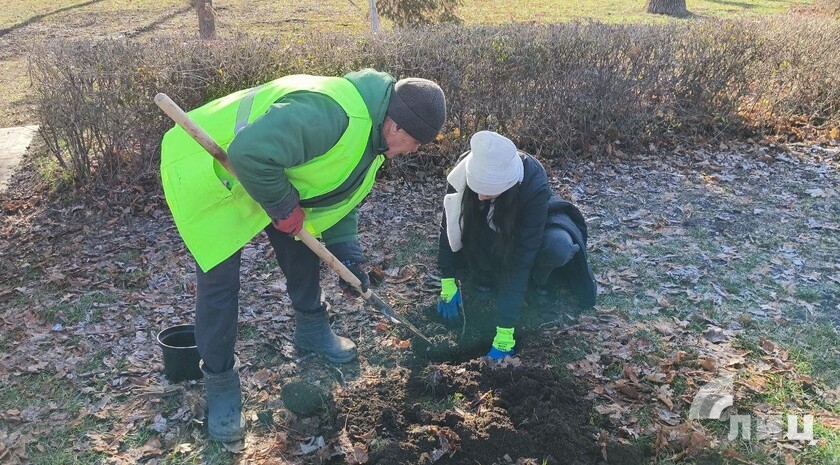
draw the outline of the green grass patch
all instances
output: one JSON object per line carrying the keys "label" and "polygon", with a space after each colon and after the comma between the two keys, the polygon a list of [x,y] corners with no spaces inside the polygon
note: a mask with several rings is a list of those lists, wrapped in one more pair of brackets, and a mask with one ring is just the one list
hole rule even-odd
{"label": "green grass patch", "polygon": [[809,374],[831,386],[840,385],[840,336],[834,322],[826,318],[821,318],[804,325],[798,325],[783,327],[764,327],[774,340],[789,349],[792,358],[797,364],[808,368],[803,374]]}
{"label": "green grass patch", "polygon": [[814,422],[814,438],[819,442],[814,446],[808,447],[799,458],[799,463],[830,464],[836,464],[840,463],[840,432],[836,429],[827,427],[819,421],[817,416]]}
{"label": "green grass patch", "polygon": [[232,454],[226,451],[220,443],[213,441],[208,441],[203,449],[194,450],[188,453],[173,453],[161,459],[160,465],[184,465],[188,464],[203,465],[226,465],[238,463],[237,455]]}
{"label": "green grass patch", "polygon": [[730,425],[729,421],[717,420],[700,420],[700,422],[705,429],[714,435],[720,437],[728,435],[730,430]]}
{"label": "green grass patch", "polygon": [[[644,13],[645,0],[611,0],[599,1],[551,0],[536,2],[521,0],[463,0],[456,13],[466,24],[494,24],[518,21],[545,23],[590,19],[613,23],[639,23],[664,22],[669,18]],[[254,4],[245,0],[230,0],[216,6],[218,15],[217,28],[222,35],[228,30],[252,30],[257,33],[276,32],[276,26],[284,22],[297,23],[291,19],[307,20],[315,25],[328,20],[342,20],[332,26],[338,28],[368,28],[367,4],[350,3],[339,0],[303,0],[296,2],[293,9],[282,3]],[[173,11],[180,9],[185,4],[176,0],[134,0],[128,3],[115,0],[96,2],[88,6],[78,6],[87,3],[68,0],[49,2],[42,0],[19,0],[8,5],[0,15],[0,28],[12,27],[39,16],[40,22],[51,23],[71,20],[85,14],[113,11],[116,17],[131,16],[141,24],[165,17]],[[731,18],[748,16],[785,14],[793,6],[811,5],[809,0],[780,1],[768,0],[748,0],[737,2],[719,2],[712,0],[689,1],[688,10],[697,18]],[[185,13],[169,20],[191,26],[197,31],[193,14]],[[254,23],[256,17],[263,19]]]}
{"label": "green grass patch", "polygon": [[[695,461],[687,462],[705,465],[710,463],[732,465],[747,463],[751,463],[768,465],[780,463],[777,459],[769,455],[764,449],[764,443],[756,439],[756,430],[754,421],[749,425],[750,431],[750,440],[744,437],[745,432],[739,431],[739,436],[733,440],[728,439],[731,430],[730,421],[724,420],[702,420],[701,424],[710,436],[719,438],[721,442],[717,450],[709,452],[706,456],[702,455]],[[732,450],[736,452],[741,460],[728,459],[725,455],[717,455],[725,450]],[[656,462],[660,463],[672,463],[670,462]]]}
{"label": "green grass patch", "polygon": [[583,359],[586,355],[592,352],[592,344],[584,338],[576,336],[568,340],[560,347],[558,351],[549,358],[549,362],[556,377],[561,380],[577,382],[577,379],[571,371],[565,366],[569,363]]}
{"label": "green grass patch", "polygon": [[85,373],[90,372],[101,371],[106,368],[103,362],[106,357],[111,353],[111,349],[102,349],[91,355],[87,357],[86,361],[79,366],[78,369],[79,373]]}
{"label": "green grass patch", "polygon": [[37,155],[34,160],[34,166],[40,177],[50,186],[50,190],[54,192],[61,192],[66,186],[72,186],[73,180],[73,176],[71,171],[64,168],[60,165],[55,157],[51,156],[44,146],[41,143],[37,151]]}
{"label": "green grass patch", "polygon": [[392,265],[400,267],[421,261],[425,261],[430,257],[437,257],[438,243],[437,237],[433,238],[421,231],[411,230],[405,236],[405,240],[401,243],[393,261]]}
{"label": "green grass patch", "polygon": [[253,324],[249,324],[245,325],[240,325],[238,329],[238,337],[240,340],[244,340],[259,339],[260,332],[258,327]]}
{"label": "green grass patch", "polygon": [[649,328],[644,327],[637,329],[634,336],[648,343],[651,348],[653,353],[660,356],[664,355],[664,344],[662,336],[654,330]]}
{"label": "green grass patch", "polygon": [[104,454],[86,450],[77,450],[76,443],[88,433],[95,432],[105,432],[108,428],[107,424],[89,416],[78,422],[72,423],[60,423],[51,428],[49,434],[36,437],[34,441],[29,443],[26,449],[32,465],[87,465],[95,463],[100,463],[108,457]]}
{"label": "green grass patch", "polygon": [[582,359],[588,354],[592,353],[593,348],[591,343],[586,338],[576,335],[565,340],[563,345],[559,347],[557,353],[553,355],[551,361],[552,365],[562,365]]}
{"label": "green grass patch", "polygon": [[0,409],[5,410],[13,409],[22,410],[28,407],[42,409],[53,405],[68,413],[73,417],[77,416],[90,399],[81,394],[76,388],[63,379],[56,380],[54,374],[47,372],[42,372],[38,374],[17,376],[0,391]]}
{"label": "green grass patch", "polygon": [[654,306],[652,302],[641,305],[637,298],[627,293],[621,292],[610,292],[598,295],[598,306],[602,308],[614,308],[625,312],[632,321],[645,318],[637,313],[640,310],[645,310],[652,311]]}
{"label": "green grass patch", "polygon": [[733,342],[733,346],[747,351],[746,358],[749,360],[758,360],[763,352],[759,344],[760,338],[756,332],[752,332],[748,333],[744,332],[736,335]]}
{"label": "green grass patch", "polygon": [[718,282],[722,289],[731,294],[735,295],[739,295],[744,289],[748,289],[752,284],[742,275],[733,271],[733,272],[727,275],[719,276]]}
{"label": "green grass patch", "polygon": [[[840,408],[837,402],[814,391],[805,376],[811,376],[830,386],[836,386],[840,380],[840,358],[838,352],[840,337],[832,321],[828,319],[818,319],[805,325],[776,325],[765,322],[757,323],[746,333],[737,336],[735,346],[750,351],[749,360],[759,360],[766,354],[759,344],[762,337],[771,340],[780,348],[788,351],[787,363],[794,369],[790,372],[763,374],[767,381],[763,391],[741,400],[741,405],[747,409],[759,405],[768,405],[776,412],[795,414],[800,416],[815,411],[814,437],[819,443],[805,448],[803,454],[797,457],[797,463],[840,463],[840,432],[819,422],[820,411],[839,412]],[[752,463],[779,463],[760,450],[755,441],[739,441],[736,450],[745,458],[751,457]],[[788,419],[784,416],[785,431]],[[802,428],[800,417],[800,433]]]}
{"label": "green grass patch", "polygon": [[149,439],[159,433],[148,428],[138,428],[140,429],[133,430],[128,434],[126,436],[123,442],[123,447],[126,449],[132,449],[141,447],[148,442]]}
{"label": "green grass patch", "polygon": [[456,408],[463,408],[468,402],[464,394],[457,392],[453,394],[442,398],[429,398],[421,399],[420,402],[424,409],[434,413],[441,413],[452,410]]}
{"label": "green grass patch", "polygon": [[138,266],[128,266],[112,277],[112,283],[120,288],[128,290],[141,290],[146,289],[150,275],[148,270]]}
{"label": "green grass patch", "polygon": [[801,299],[809,303],[815,303],[820,301],[825,291],[821,286],[808,285],[799,287],[794,291],[794,297]]}
{"label": "green grass patch", "polygon": [[[640,23],[664,22],[670,19],[659,15],[652,15],[644,13],[645,0],[607,0],[603,1],[587,0],[582,1],[560,0],[533,2],[522,0],[509,1],[501,0],[464,0],[463,5],[458,11],[460,16],[468,23],[498,23],[514,21],[563,22],[589,18],[608,23]],[[792,5],[809,5],[810,1],[775,1],[769,0],[734,2],[723,2],[700,0],[687,3],[692,18],[726,18],[762,15],[778,15],[788,11]]]}
{"label": "green grass patch", "polygon": [[633,262],[633,256],[628,253],[600,253],[596,254],[592,254],[590,258],[593,267],[597,269],[620,269],[630,267]]}
{"label": "green grass patch", "polygon": [[41,308],[37,312],[38,317],[48,323],[56,323],[60,322],[66,325],[73,325],[81,323],[97,323],[102,321],[103,315],[108,305],[119,301],[121,297],[120,295],[96,291],[85,294],[74,300],[70,300],[63,302],[58,298],[52,300],[55,304]]}
{"label": "green grass patch", "polygon": [[806,396],[800,381],[793,379],[787,374],[774,374],[767,375],[768,382],[765,391],[761,396],[762,400],[771,406],[777,407],[784,412],[792,406],[801,406]]}
{"label": "green grass patch", "polygon": [[672,389],[675,397],[679,397],[688,390],[689,386],[685,377],[681,375],[676,375],[671,384]]}
{"label": "green grass patch", "polygon": [[624,364],[616,361],[606,367],[603,371],[603,375],[607,378],[611,380],[616,380],[622,378],[624,369]]}

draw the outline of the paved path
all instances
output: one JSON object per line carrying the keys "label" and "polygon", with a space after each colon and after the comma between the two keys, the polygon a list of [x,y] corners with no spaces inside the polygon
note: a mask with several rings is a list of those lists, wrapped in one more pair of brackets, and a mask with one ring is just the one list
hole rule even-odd
{"label": "paved path", "polygon": [[16,170],[19,164],[21,159],[30,145],[33,138],[37,132],[38,126],[21,126],[23,127],[0,128],[0,193],[5,192],[9,180]]}

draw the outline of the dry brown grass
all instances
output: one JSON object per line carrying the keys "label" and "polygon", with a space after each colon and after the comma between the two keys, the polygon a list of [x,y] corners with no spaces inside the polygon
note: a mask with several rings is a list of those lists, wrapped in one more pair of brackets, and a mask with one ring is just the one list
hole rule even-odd
{"label": "dry brown grass", "polygon": [[[197,20],[185,0],[133,0],[129,2],[113,0],[70,1],[18,0],[0,10],[0,127],[37,123],[32,100],[31,83],[27,73],[29,53],[43,42],[86,37],[95,38],[127,36],[142,39],[165,37],[193,39],[198,35]],[[367,27],[365,12],[348,1],[254,2],[241,0],[217,1],[217,29],[221,38],[232,38],[244,35],[275,35],[285,31],[296,31],[305,27],[317,29],[362,30]]]}

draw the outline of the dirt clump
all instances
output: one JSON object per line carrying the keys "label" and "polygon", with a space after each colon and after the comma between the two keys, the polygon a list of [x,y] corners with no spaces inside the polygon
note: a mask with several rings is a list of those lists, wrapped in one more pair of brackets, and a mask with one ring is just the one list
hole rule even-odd
{"label": "dirt clump", "polygon": [[325,411],[327,407],[326,401],[329,395],[321,388],[311,383],[297,380],[283,385],[281,392],[281,397],[286,408],[297,415],[304,417],[311,416]]}

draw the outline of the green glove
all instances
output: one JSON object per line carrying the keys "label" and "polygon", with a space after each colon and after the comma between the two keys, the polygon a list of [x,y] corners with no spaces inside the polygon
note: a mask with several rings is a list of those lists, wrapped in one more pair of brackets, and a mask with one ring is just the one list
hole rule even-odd
{"label": "green glove", "polygon": [[494,336],[492,347],[502,352],[508,353],[512,351],[515,345],[515,341],[513,336],[514,332],[514,328],[507,328],[497,327],[495,338]]}
{"label": "green glove", "polygon": [[458,288],[454,278],[441,278],[441,292],[440,297],[442,301],[446,303],[450,303],[453,298],[458,291]]}

